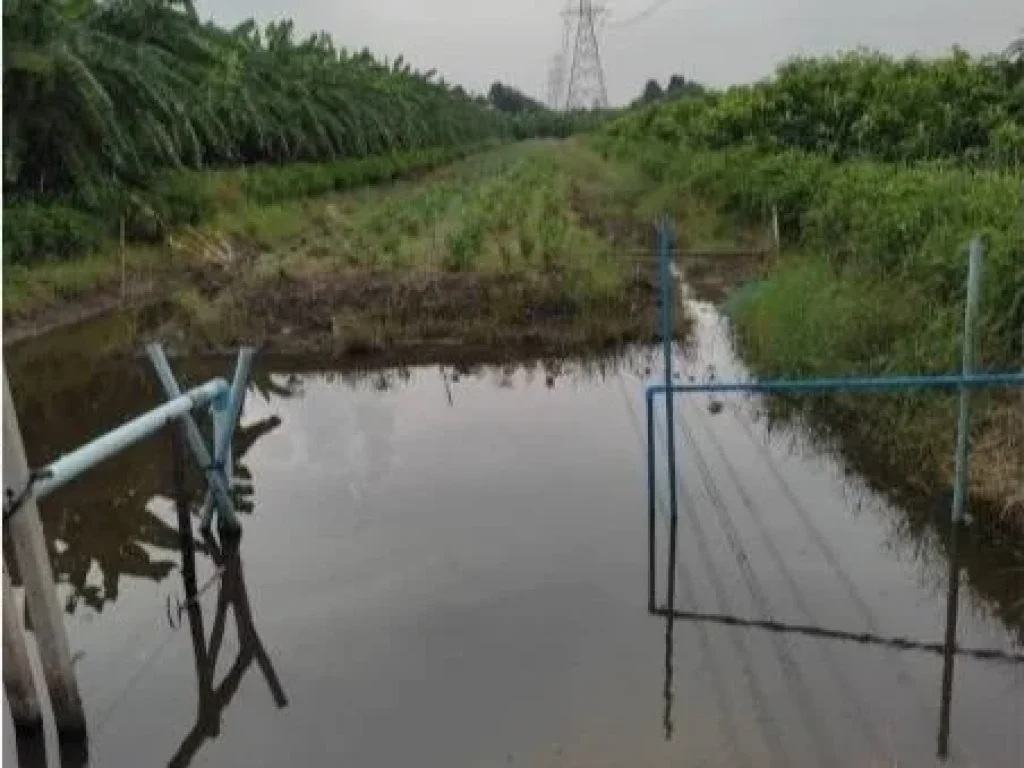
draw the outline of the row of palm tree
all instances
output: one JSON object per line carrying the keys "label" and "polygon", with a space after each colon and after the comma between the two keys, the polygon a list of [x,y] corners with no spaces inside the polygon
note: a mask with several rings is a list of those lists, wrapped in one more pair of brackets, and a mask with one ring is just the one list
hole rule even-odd
{"label": "row of palm tree", "polygon": [[3,8],[4,190],[15,195],[69,195],[87,198],[104,185],[142,180],[156,168],[335,159],[475,141],[507,130],[505,119],[486,104],[437,78],[434,71],[416,72],[401,57],[390,63],[363,51],[354,53],[338,47],[324,32],[296,41],[292,21],[273,22],[262,29],[250,20],[230,30],[200,19],[191,0],[5,0]]}

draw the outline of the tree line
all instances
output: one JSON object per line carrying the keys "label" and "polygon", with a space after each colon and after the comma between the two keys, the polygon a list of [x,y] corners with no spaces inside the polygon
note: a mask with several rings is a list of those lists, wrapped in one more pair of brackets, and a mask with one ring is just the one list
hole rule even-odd
{"label": "tree line", "polygon": [[337,46],[326,32],[297,39],[292,21],[273,22],[262,28],[251,20],[229,29],[199,18],[192,0],[6,0],[3,7],[4,191],[11,198],[64,197],[90,201],[110,185],[137,184],[158,169],[221,167],[255,163],[333,160],[464,144],[511,133],[507,116],[429,71],[414,70],[401,56],[392,61]]}
{"label": "tree line", "polygon": [[648,87],[639,102],[659,104],[635,111],[614,125],[614,131],[624,137],[651,138],[713,149],[745,144],[767,150],[798,149],[821,154],[834,160],[872,158],[893,162],[942,160],[953,162],[1017,167],[1024,159],[1024,41],[1017,41],[1004,56],[973,57],[960,49],[940,59],[896,58],[878,53],[859,51],[826,58],[795,58],[779,67],[772,79],[664,104],[655,88]]}

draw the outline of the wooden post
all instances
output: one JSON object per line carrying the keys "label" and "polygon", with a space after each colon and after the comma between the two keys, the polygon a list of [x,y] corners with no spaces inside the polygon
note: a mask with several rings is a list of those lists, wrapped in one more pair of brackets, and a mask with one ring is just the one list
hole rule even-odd
{"label": "wooden post", "polygon": [[3,683],[9,704],[14,725],[17,729],[37,730],[42,727],[41,711],[35,688],[30,662],[16,602],[7,569],[4,563],[3,568]]}
{"label": "wooden post", "polygon": [[[86,733],[85,716],[74,673],[71,656],[47,550],[45,537],[34,496],[27,494],[19,508],[7,522],[7,532],[12,541],[25,590],[25,598],[39,650],[56,726],[61,736],[85,738]],[[22,494],[30,483],[30,473],[5,369],[3,373],[3,466],[3,478],[5,505]]]}
{"label": "wooden post", "polygon": [[120,245],[121,267],[121,305],[125,304],[127,297],[126,266],[127,257],[126,248],[125,215],[122,215],[120,219]]}
{"label": "wooden post", "polygon": [[781,253],[781,237],[778,213],[778,207],[773,204],[772,211],[772,223],[775,254],[776,262],[779,258]]}

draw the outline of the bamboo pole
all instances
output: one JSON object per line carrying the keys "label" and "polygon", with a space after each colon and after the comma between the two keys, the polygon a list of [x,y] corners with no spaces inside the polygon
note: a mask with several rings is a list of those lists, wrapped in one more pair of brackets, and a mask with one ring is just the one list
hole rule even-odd
{"label": "bamboo pole", "polygon": [[14,724],[17,729],[38,730],[42,725],[41,710],[33,679],[32,670],[17,606],[7,569],[6,562],[3,566],[3,684]]}
{"label": "bamboo pole", "polygon": [[36,637],[57,730],[63,736],[84,738],[86,734],[85,716],[72,664],[72,660],[47,550],[45,537],[34,495],[28,490],[31,477],[5,368],[3,372],[3,480],[6,505],[21,497],[22,501],[7,522],[7,532],[12,542],[25,589],[25,598]]}

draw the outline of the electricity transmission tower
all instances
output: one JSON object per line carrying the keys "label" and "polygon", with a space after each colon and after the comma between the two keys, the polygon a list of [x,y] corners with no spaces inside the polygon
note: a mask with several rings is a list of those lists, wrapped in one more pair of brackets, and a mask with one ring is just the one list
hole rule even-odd
{"label": "electricity transmission tower", "polygon": [[596,30],[599,18],[604,11],[604,6],[594,4],[593,0],[580,0],[566,11],[568,36],[567,41],[572,40],[571,64],[569,68],[568,85],[564,103],[566,109],[583,108],[607,108],[608,101]]}

